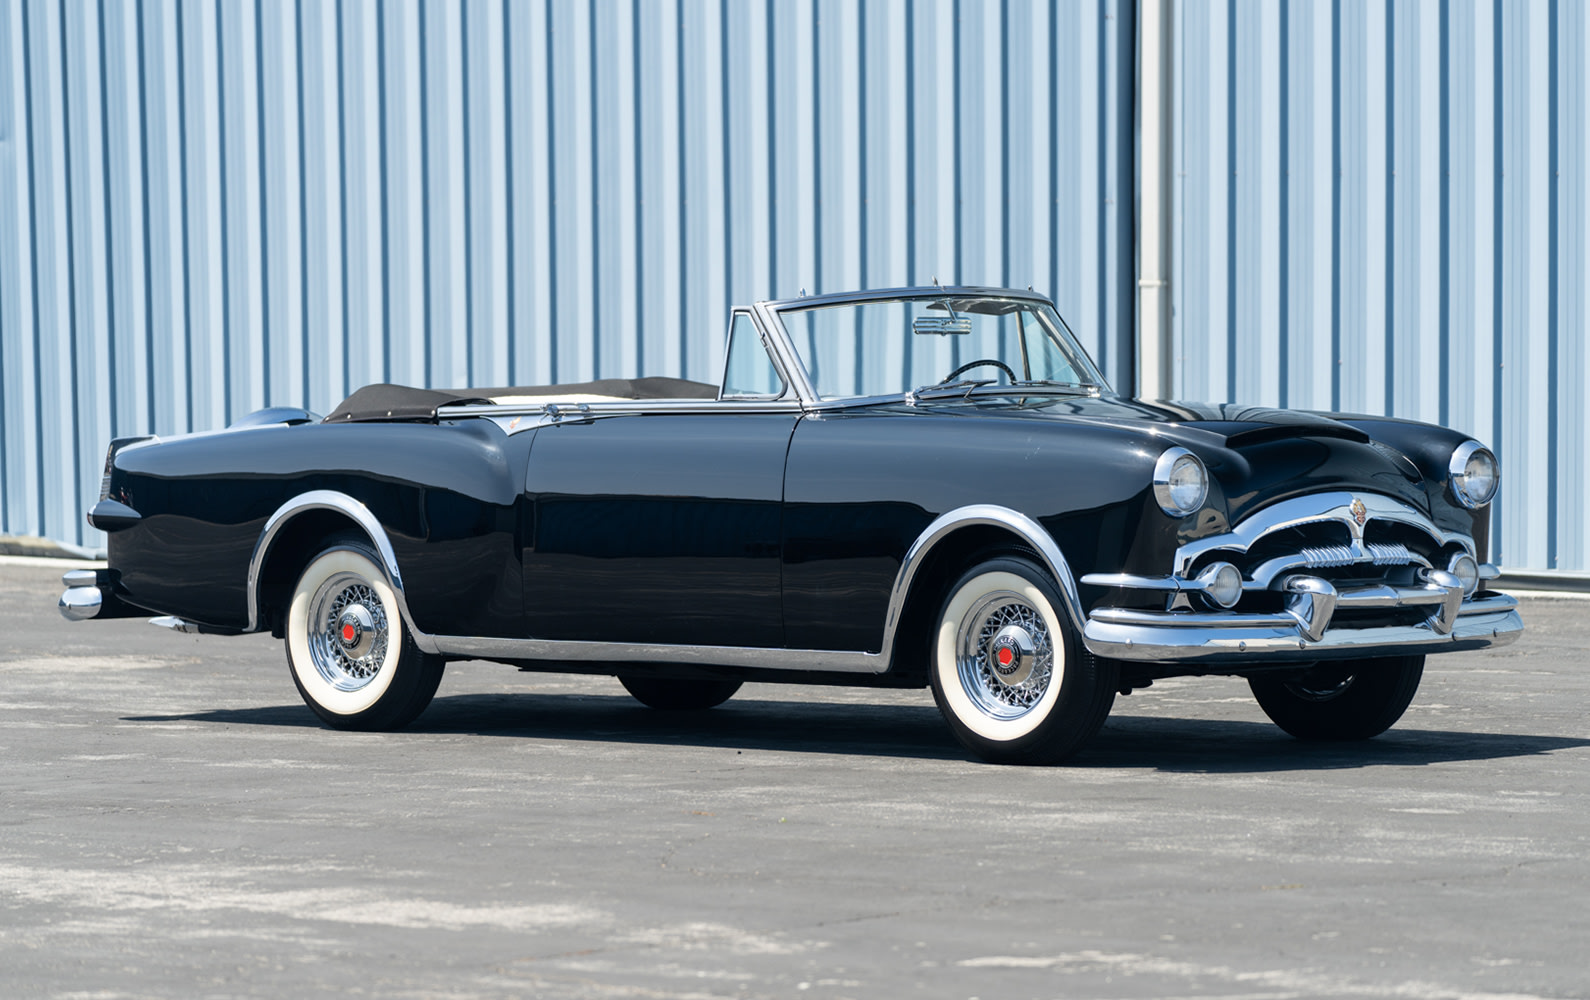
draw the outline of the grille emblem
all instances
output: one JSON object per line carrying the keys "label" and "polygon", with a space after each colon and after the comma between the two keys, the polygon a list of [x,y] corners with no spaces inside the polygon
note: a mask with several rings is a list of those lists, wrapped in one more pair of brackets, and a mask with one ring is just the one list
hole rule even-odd
{"label": "grille emblem", "polygon": [[1351,505],[1350,510],[1353,518],[1357,525],[1361,527],[1364,525],[1367,519],[1367,507],[1361,499],[1355,497]]}

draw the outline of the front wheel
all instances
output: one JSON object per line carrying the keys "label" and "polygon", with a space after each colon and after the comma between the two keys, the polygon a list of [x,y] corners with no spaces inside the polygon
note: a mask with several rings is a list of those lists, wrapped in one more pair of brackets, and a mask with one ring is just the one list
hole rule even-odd
{"label": "front wheel", "polygon": [[1379,735],[1398,721],[1412,701],[1422,677],[1424,656],[1407,656],[1322,663],[1296,676],[1282,677],[1260,675],[1249,677],[1249,686],[1262,710],[1280,728],[1298,739],[1317,741],[1346,741],[1367,739]]}
{"label": "front wheel", "polygon": [[292,677],[303,699],[321,720],[336,728],[354,730],[395,730],[408,724],[428,706],[442,677],[444,660],[424,654],[416,647],[401,616],[395,595],[378,563],[376,553],[362,542],[352,541],[326,548],[308,564],[295,586],[286,621],[286,651]]}
{"label": "front wheel", "polygon": [[1099,731],[1112,705],[1116,687],[1112,665],[1081,650],[1050,574],[1025,557],[1009,556],[990,559],[965,572],[953,585],[941,609],[932,646],[931,682],[935,700],[957,739],[972,753],[992,763],[1037,764],[1057,763],[1079,751]]}

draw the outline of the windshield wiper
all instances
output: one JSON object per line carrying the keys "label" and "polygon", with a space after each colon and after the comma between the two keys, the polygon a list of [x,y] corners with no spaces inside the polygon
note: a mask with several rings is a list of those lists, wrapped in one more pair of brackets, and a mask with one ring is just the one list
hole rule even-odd
{"label": "windshield wiper", "polygon": [[979,379],[935,384],[919,387],[908,394],[908,400],[956,395],[966,398],[972,395],[1025,395],[1035,390],[1070,394],[1096,395],[1102,390],[1097,384],[1038,379],[1005,383],[992,379]]}
{"label": "windshield wiper", "polygon": [[934,383],[919,387],[907,394],[908,400],[927,397],[936,397],[948,395],[968,395],[975,389],[995,383],[995,379],[968,379],[952,382]]}
{"label": "windshield wiper", "polygon": [[1096,394],[1101,388],[1096,384],[1042,379],[1031,379],[1018,381],[1001,386],[1000,388],[1050,388],[1074,391],[1090,394]]}

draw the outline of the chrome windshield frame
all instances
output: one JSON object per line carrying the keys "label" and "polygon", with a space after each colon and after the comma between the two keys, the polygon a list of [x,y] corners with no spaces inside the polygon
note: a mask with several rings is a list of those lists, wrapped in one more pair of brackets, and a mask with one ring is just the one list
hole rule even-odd
{"label": "chrome windshield frame", "polygon": [[[1050,298],[1034,291],[982,286],[947,286],[931,285],[816,295],[760,301],[752,307],[766,334],[776,362],[781,366],[805,409],[822,410],[874,405],[910,400],[913,391],[827,399],[820,396],[782,318],[784,312],[826,307],[931,298],[976,298],[1013,300],[1049,308],[1035,310],[1034,314],[1058,343],[1073,349],[1080,360],[1085,362],[1100,394],[1113,391],[1092,358],[1064,322]],[[1041,395],[1040,390],[1027,395]]]}

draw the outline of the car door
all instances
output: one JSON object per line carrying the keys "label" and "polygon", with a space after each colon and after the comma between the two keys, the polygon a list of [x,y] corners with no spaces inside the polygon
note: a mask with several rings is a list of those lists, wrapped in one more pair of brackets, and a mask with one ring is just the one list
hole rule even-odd
{"label": "car door", "polygon": [[734,374],[769,364],[760,334],[748,312],[734,314],[725,391],[717,401],[659,401],[591,412],[540,427],[530,455],[526,488],[534,515],[525,557],[525,604],[530,633],[537,638],[690,645],[781,647],[784,643],[781,598],[782,497],[785,455],[800,412],[798,403],[785,400],[782,379],[769,386],[765,376]]}

